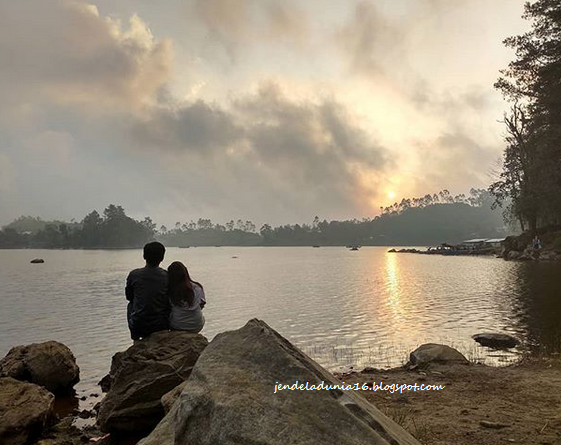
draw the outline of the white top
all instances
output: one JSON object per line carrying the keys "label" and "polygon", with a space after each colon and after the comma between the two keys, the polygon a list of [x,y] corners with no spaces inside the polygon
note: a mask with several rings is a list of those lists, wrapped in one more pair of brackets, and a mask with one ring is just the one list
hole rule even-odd
{"label": "white top", "polygon": [[199,285],[195,283],[191,282],[193,288],[194,294],[193,303],[189,306],[186,300],[182,306],[186,310],[195,310],[200,308],[201,303],[206,304],[204,289]]}
{"label": "white top", "polygon": [[205,322],[201,307],[201,303],[206,303],[205,294],[203,288],[195,283],[192,283],[194,294],[193,302],[190,306],[186,300],[181,305],[177,306],[172,303],[169,321],[171,330],[182,330],[194,332],[199,332],[202,328]]}

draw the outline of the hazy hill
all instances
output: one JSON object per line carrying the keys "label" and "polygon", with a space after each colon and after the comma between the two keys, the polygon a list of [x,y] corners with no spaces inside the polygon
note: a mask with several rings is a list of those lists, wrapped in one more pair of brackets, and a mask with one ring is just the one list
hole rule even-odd
{"label": "hazy hill", "polygon": [[158,231],[149,216],[140,222],[130,218],[120,206],[110,205],[100,214],[94,210],[79,223],[48,222],[29,216],[20,217],[0,231],[0,248],[42,247],[47,248],[116,248],[139,247],[152,238],[158,239],[168,246],[240,246],[359,245],[436,245],[444,242],[454,244],[470,238],[496,238],[508,235],[500,210],[492,210],[489,194],[483,190],[472,190],[469,196],[460,195],[452,197],[447,191],[419,198],[405,199],[381,210],[381,215],[370,219],[339,221],[322,221],[316,216],[311,224],[288,224],[275,227],[265,224],[259,229],[250,221],[231,221],[223,225],[213,223],[209,218],[182,224],[178,222],[172,230],[162,226]]}

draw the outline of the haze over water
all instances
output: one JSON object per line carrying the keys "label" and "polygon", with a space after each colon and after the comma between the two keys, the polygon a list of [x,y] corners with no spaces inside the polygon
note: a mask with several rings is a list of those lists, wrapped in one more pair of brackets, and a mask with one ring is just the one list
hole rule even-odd
{"label": "haze over water", "polygon": [[[561,309],[559,264],[509,262],[487,257],[452,257],[386,253],[386,248],[372,247],[353,252],[341,247],[281,247],[275,248],[243,247],[201,247],[186,249],[168,248],[163,267],[175,260],[186,262],[193,278],[204,284],[208,303],[205,309],[206,324],[202,333],[210,339],[219,332],[237,328],[253,317],[261,318],[331,371],[350,366],[361,368],[365,366],[386,367],[403,364],[408,352],[424,342],[439,342],[455,346],[470,358],[479,357],[489,363],[500,364],[502,360],[512,360],[514,355],[499,354],[476,346],[470,336],[481,331],[508,332],[522,339],[527,347],[544,347],[557,351],[561,343]],[[131,345],[126,319],[125,279],[130,269],[143,266],[141,250],[106,251],[0,250],[0,356],[5,355],[12,346],[50,340],[62,341],[73,350],[81,370],[81,382],[77,388],[79,394],[95,391],[97,381],[108,371],[112,354]],[[35,257],[45,258],[46,263],[41,265],[28,264]]]}

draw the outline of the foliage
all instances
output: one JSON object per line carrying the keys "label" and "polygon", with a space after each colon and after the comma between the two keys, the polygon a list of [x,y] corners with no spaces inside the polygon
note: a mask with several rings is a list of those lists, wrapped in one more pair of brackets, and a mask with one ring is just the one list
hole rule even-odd
{"label": "foliage", "polygon": [[[139,247],[155,237],[155,226],[148,217],[143,221],[137,221],[127,215],[121,206],[109,205],[104,211],[101,217],[97,211],[93,211],[84,218],[81,223],[69,223],[58,222],[46,223],[34,233],[18,232],[13,227],[13,223],[0,230],[0,248],[19,248],[23,247],[46,248],[118,248]],[[19,218],[14,222],[20,222],[30,217]],[[43,222],[38,217],[33,220]]]}
{"label": "foliage", "polygon": [[231,220],[225,224],[215,224],[209,219],[200,219],[186,223],[177,222],[171,230],[163,226],[156,232],[156,226],[150,218],[138,221],[126,215],[125,210],[120,206],[110,205],[100,214],[95,210],[90,213],[78,224],[48,224],[35,234],[20,233],[8,227],[0,232],[0,248],[38,247],[43,248],[118,248],[139,247],[155,237],[168,246],[212,246],[225,245],[248,246],[267,245],[271,246],[324,245],[417,245],[447,242],[454,243],[467,238],[504,236],[504,229],[500,215],[490,209],[492,200],[490,194],[484,190],[472,189],[468,196],[462,195],[452,196],[446,191],[420,198],[405,199],[381,210],[381,214],[371,219],[340,221],[325,221],[316,216],[310,224],[281,225],[276,227],[264,223],[258,233],[254,223],[246,220]]}
{"label": "foliage", "polygon": [[551,245],[551,249],[557,252],[561,252],[561,235],[558,235],[553,241]]}
{"label": "foliage", "polygon": [[19,233],[26,233],[26,232],[34,234],[41,230],[45,229],[49,225],[58,225],[62,223],[61,221],[47,221],[43,220],[39,217],[27,216],[21,216],[3,228],[5,229],[12,229]]}
{"label": "foliage", "polygon": [[502,205],[507,197],[512,203],[506,208],[506,216],[519,221],[523,230],[527,226],[533,233],[538,227],[561,223],[561,3],[557,0],[538,0],[532,3],[526,3],[524,18],[531,21],[532,29],[523,35],[511,37],[505,40],[505,45],[515,50],[516,57],[503,72],[495,86],[501,91],[506,99],[514,103],[504,120],[507,132],[503,168],[500,179],[489,188],[495,196],[497,204]]}

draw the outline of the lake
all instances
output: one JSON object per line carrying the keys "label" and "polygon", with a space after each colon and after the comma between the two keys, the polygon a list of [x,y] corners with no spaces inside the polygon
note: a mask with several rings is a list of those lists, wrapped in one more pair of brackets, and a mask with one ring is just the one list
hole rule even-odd
{"label": "lake", "polygon": [[[524,349],[543,349],[559,351],[561,344],[561,264],[507,262],[489,257],[453,257],[387,253],[387,248],[365,247],[356,252],[340,247],[200,247],[187,249],[169,248],[163,266],[178,259],[187,265],[193,278],[204,285],[208,303],[205,309],[206,325],[202,333],[210,339],[219,332],[238,328],[254,317],[262,319],[330,370],[369,366],[388,367],[402,364],[411,350],[424,342],[441,342],[456,347],[471,359],[499,365],[513,360]],[[4,356],[12,346],[53,339],[65,343],[74,352],[81,370],[81,381],[77,388],[78,395],[99,392],[96,383],[108,371],[112,354],[131,345],[126,321],[125,278],[130,270],[143,265],[141,250],[88,251],[25,250],[0,250],[0,356]],[[477,346],[470,336],[481,331],[505,332],[519,337],[525,344],[511,353],[499,353]],[[30,259],[45,258],[45,264],[29,264]]]}

